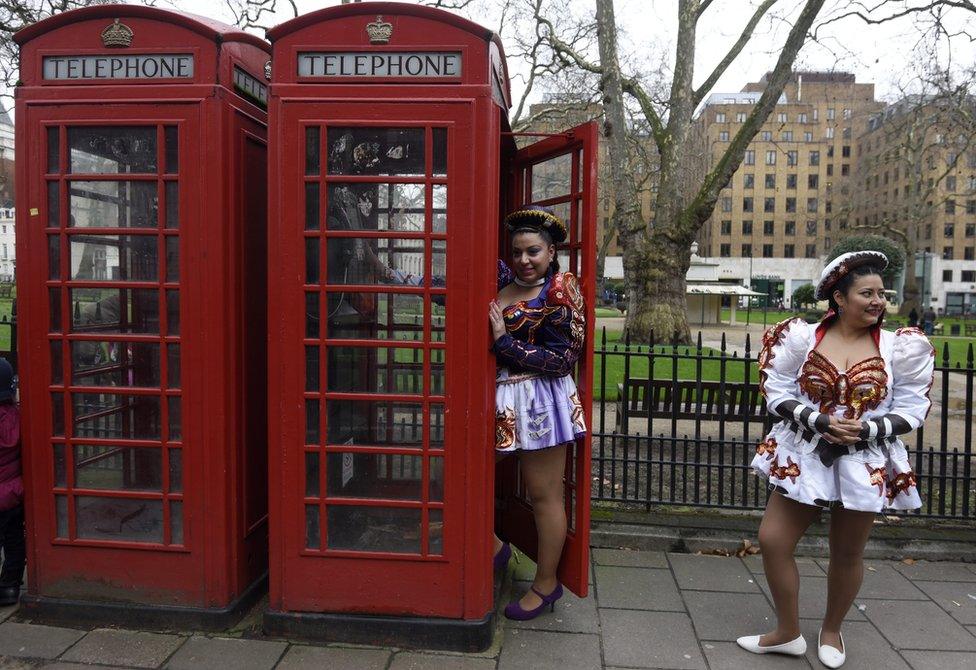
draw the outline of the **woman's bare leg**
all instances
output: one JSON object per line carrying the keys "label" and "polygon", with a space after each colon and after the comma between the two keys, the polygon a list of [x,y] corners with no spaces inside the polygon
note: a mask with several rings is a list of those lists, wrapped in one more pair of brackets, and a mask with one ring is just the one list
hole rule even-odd
{"label": "woman's bare leg", "polygon": [[[566,445],[560,445],[540,450],[520,452],[520,466],[532,504],[538,536],[538,556],[536,576],[533,582],[534,588],[545,595],[551,593],[557,586],[557,570],[566,536],[567,522],[564,501],[563,480],[565,471]],[[520,601],[522,608],[528,610],[539,606],[543,601],[530,589]]]}
{"label": "woman's bare leg", "polygon": [[832,511],[829,536],[830,544],[830,560],[828,572],[828,602],[823,622],[821,639],[822,643],[843,651],[840,639],[840,630],[843,620],[854,601],[863,580],[863,552],[876,515],[870,512],[839,509]]}
{"label": "woman's bare leg", "polygon": [[799,575],[794,556],[795,547],[811,523],[817,519],[820,513],[819,508],[794,501],[774,492],[769,498],[759,531],[759,541],[765,574],[774,603],[777,617],[777,627],[773,632],[762,635],[759,644],[764,647],[787,643],[800,635],[798,609]]}

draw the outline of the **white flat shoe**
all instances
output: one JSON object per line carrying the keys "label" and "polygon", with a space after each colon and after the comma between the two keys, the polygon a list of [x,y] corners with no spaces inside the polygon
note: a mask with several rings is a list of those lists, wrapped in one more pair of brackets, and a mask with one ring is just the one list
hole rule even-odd
{"label": "white flat shoe", "polygon": [[775,653],[796,656],[800,656],[804,655],[807,649],[807,645],[802,635],[786,643],[761,647],[759,643],[761,636],[755,635],[753,636],[744,636],[737,639],[737,644],[744,649],[752,653],[760,654]]}
{"label": "white flat shoe", "polygon": [[845,650],[839,650],[832,646],[821,644],[820,637],[822,631],[818,631],[818,657],[821,663],[828,668],[839,668],[845,663],[846,657],[846,646],[843,640],[842,634],[840,634],[840,641]]}

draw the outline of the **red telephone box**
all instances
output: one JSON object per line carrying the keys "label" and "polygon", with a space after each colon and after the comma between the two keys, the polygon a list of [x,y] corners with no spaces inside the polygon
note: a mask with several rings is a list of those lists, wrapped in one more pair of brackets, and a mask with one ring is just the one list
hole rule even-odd
{"label": "red telephone box", "polygon": [[22,602],[29,615],[221,628],[260,591],[267,564],[266,327],[266,119],[268,43],[226,25],[148,7],[108,5],[62,13],[20,31],[14,38],[21,47],[21,79],[16,102],[17,144],[24,149],[17,164],[17,242],[22,397],[29,543],[29,592]]}
{"label": "red telephone box", "polygon": [[[580,271],[590,309],[593,305],[596,132],[590,123],[517,152],[508,128],[509,88],[500,38],[487,29],[443,11],[415,5],[371,2],[321,9],[272,29],[271,146],[269,277],[270,424],[271,608],[264,621],[269,631],[328,639],[467,649],[487,647],[493,626],[492,532],[494,520],[494,359],[489,350],[486,307],[495,295],[496,259],[508,257],[507,242],[499,249],[500,217],[513,206],[532,202],[555,205],[572,225],[572,238],[564,251],[564,265]],[[586,593],[590,441],[581,440],[567,469],[571,528],[561,579],[577,593]],[[516,538],[534,536],[530,509],[513,478],[499,523]],[[591,354],[580,363],[580,388],[588,392],[591,387]]]}

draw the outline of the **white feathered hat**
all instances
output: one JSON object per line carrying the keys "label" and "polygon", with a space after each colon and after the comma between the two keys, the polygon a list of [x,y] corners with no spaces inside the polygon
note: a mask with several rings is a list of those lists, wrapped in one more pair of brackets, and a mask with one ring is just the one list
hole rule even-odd
{"label": "white feathered hat", "polygon": [[854,269],[860,266],[869,264],[877,267],[881,270],[885,269],[889,262],[887,256],[879,251],[866,250],[864,251],[848,252],[837,257],[824,268],[816,288],[815,299],[820,300],[827,300],[831,294],[836,283]]}

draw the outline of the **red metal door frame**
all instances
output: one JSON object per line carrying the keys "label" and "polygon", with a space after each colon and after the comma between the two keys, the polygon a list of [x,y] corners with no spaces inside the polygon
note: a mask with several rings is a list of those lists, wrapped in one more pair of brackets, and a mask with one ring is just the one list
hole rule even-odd
{"label": "red metal door frame", "polygon": [[[439,100],[436,104],[383,100],[311,101],[279,102],[272,130],[281,149],[272,158],[272,169],[280,174],[272,185],[272,225],[268,252],[278,270],[269,277],[269,348],[277,357],[271,361],[270,466],[272,525],[271,608],[284,611],[374,613],[461,618],[464,614],[465,520],[468,505],[475,504],[464,482],[474,455],[469,454],[463,423],[468,395],[462,373],[469,340],[461,304],[448,311],[443,345],[431,338],[430,305],[436,295],[463,295],[468,288],[466,272],[474,242],[466,223],[472,210],[474,184],[465,177],[465,159],[472,154],[474,106],[470,100]],[[408,233],[389,230],[327,230],[328,185],[337,182],[376,183],[424,183],[429,192],[433,182],[448,184],[447,233]],[[430,158],[432,130],[426,130],[427,166],[425,177],[374,176],[338,177],[326,175],[328,127],[447,128],[447,178],[431,177]],[[444,396],[328,392],[327,348],[332,347],[374,347],[378,345],[424,350],[424,379],[428,380],[432,350],[444,350],[448,363]],[[328,285],[328,239],[415,239],[427,245],[425,275],[430,276],[432,244],[443,239],[447,245],[447,284],[441,289],[426,281],[420,288],[396,284]],[[444,447],[432,448],[426,435],[422,450],[384,446],[328,444],[326,399],[421,402],[427,424],[432,404],[445,404]],[[326,329],[328,294],[410,294],[424,297],[424,335],[422,341],[328,339]],[[423,455],[422,497],[418,501],[346,499],[328,496],[327,453]],[[328,509],[352,504],[422,511],[420,553],[399,554],[328,548]],[[320,175],[305,174],[306,128],[319,127]],[[305,207],[306,183],[320,184],[317,230],[306,230]],[[305,391],[306,346],[319,347],[319,391]],[[306,402],[321,400],[317,444],[306,444]],[[443,459],[443,503],[430,499],[431,457]],[[306,330],[306,294],[318,294],[320,333],[312,338]],[[431,513],[443,513],[443,549],[440,555],[429,552]],[[318,248],[320,281],[305,283],[306,240]],[[306,506],[318,509],[319,549],[306,546]],[[309,495],[306,486],[306,454],[314,454],[318,467],[317,495]],[[428,194],[425,217],[430,222],[432,204]]]}
{"label": "red metal door frame", "polygon": [[[560,270],[573,272],[579,278],[586,305],[586,342],[574,376],[579,390],[589,431],[567,452],[566,495],[568,530],[558,574],[561,582],[580,597],[585,597],[588,589],[593,377],[594,308],[596,275],[596,239],[598,127],[595,121],[591,121],[518,150],[512,162],[508,192],[513,195],[508,210],[530,204],[568,209],[569,240],[559,248],[562,264],[568,256],[568,266]],[[535,559],[537,554],[537,537],[531,506],[521,490],[516,459],[507,459],[499,466],[499,491],[503,502],[497,523],[500,533]],[[571,160],[570,192],[549,198],[533,199],[533,167],[567,155]],[[507,249],[508,239],[502,239],[500,248]]]}

